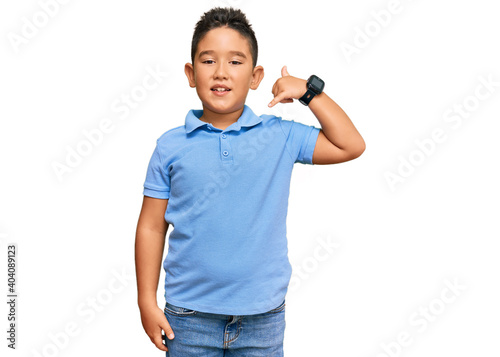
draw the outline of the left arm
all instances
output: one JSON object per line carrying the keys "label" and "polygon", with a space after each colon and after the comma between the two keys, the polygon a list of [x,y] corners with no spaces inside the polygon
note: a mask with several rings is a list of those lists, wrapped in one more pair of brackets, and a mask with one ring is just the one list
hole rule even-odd
{"label": "left arm", "polygon": [[[352,160],[360,156],[365,151],[365,142],[351,121],[342,108],[323,92],[313,98],[309,104],[309,107],[320,123],[321,129],[317,139],[312,159],[314,164],[333,164]],[[272,91],[275,97],[268,106],[273,107],[277,102],[285,103],[291,103],[295,99],[299,99],[307,91],[306,80],[290,76],[284,66],[282,72],[282,78],[279,78],[274,85]]]}

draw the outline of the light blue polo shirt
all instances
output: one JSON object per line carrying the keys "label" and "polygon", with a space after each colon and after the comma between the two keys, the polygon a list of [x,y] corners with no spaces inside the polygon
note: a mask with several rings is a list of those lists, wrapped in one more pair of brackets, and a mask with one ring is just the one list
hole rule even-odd
{"label": "light blue polo shirt", "polygon": [[262,313],[277,307],[285,298],[292,271],[288,258],[286,223],[290,182],[294,163],[312,164],[312,156],[320,129],[271,115],[256,116],[246,104],[240,118],[223,131],[201,120],[202,110],[189,110],[184,125],[168,130],[158,139],[148,167],[143,194],[147,196],[169,200],[164,220],[174,227],[168,238],[168,253],[163,263],[165,271],[165,300],[171,304],[203,312],[231,315],[245,315]]}

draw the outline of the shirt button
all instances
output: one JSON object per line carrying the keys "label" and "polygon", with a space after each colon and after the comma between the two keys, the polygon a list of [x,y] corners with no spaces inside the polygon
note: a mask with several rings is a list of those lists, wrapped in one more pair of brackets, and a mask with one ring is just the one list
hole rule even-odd
{"label": "shirt button", "polygon": [[225,156],[228,156],[229,155],[228,151],[223,151],[223,153],[221,153]]}
{"label": "shirt button", "polygon": [[226,139],[224,138],[226,138],[226,134],[222,134],[222,136],[221,134],[222,138]]}

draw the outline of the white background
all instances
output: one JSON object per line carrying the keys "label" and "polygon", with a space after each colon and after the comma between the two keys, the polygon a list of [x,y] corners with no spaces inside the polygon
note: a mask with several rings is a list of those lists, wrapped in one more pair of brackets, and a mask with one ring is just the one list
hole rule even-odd
{"label": "white background", "polygon": [[[297,288],[287,294],[285,356],[497,356],[500,312],[498,203],[499,199],[498,140],[500,104],[500,61],[498,13],[490,1],[401,1],[394,12],[390,1],[158,1],[71,1],[60,6],[37,31],[16,46],[11,39],[22,37],[26,22],[43,21],[42,5],[50,1],[20,1],[0,4],[1,33],[0,178],[0,291],[3,302],[7,294],[6,245],[18,244],[18,356],[161,356],[142,329],[138,308],[134,272],[134,238],[147,165],[157,138],[166,130],[183,124],[188,110],[202,107],[195,90],[189,87],[183,69],[190,60],[191,33],[200,16],[214,5],[234,5],[244,10],[259,39],[259,64],[265,68],[265,77],[257,91],[250,92],[246,103],[258,114],[273,114],[320,127],[312,112],[298,102],[267,108],[273,86],[284,64],[291,75],[305,79],[313,73],[326,80],[325,92],[345,110],[367,143],[366,151],[358,159],[337,165],[294,165],[288,215],[289,255]],[[66,164],[67,152],[85,141],[84,130],[94,130],[107,117],[114,129],[59,181],[53,163]],[[169,73],[127,116],[112,110],[113,102],[139,88],[149,66]],[[0,304],[1,354],[6,355],[7,304]],[[337,247],[326,256],[319,241],[337,241]],[[435,130],[442,130],[441,143],[428,144]],[[162,306],[164,274],[162,270],[157,298]],[[347,56],[341,48],[357,43],[357,52]],[[483,87],[476,91],[490,77],[496,84],[489,92]],[[66,339],[62,334],[68,324],[78,331]],[[455,294],[447,290],[446,281],[460,285]],[[386,177],[391,174],[402,180],[391,186]],[[427,142],[425,153],[416,142]],[[466,106],[461,115],[456,108]]]}

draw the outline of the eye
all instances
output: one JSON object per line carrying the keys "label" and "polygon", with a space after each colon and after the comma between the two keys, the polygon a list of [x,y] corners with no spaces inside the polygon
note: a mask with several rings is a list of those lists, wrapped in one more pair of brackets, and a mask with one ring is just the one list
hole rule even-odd
{"label": "eye", "polygon": [[213,60],[212,60],[206,60],[201,63],[214,62]]}
{"label": "eye", "polygon": [[237,61],[232,61],[229,63],[236,64],[241,64],[241,62]]}

